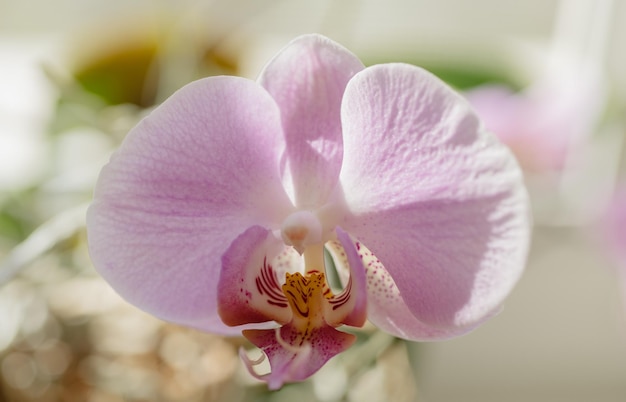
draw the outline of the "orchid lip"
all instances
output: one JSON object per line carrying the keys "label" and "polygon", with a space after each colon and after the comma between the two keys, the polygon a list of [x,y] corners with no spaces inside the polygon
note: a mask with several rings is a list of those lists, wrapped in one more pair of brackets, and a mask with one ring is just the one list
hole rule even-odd
{"label": "orchid lip", "polygon": [[[263,330],[244,330],[243,335],[260,348],[270,361],[271,371],[260,375],[255,369],[266,359],[262,358],[253,361],[246,356],[245,352],[240,351],[241,356],[250,374],[258,379],[266,381],[271,389],[277,389],[286,381],[293,381],[308,377],[311,367],[316,368],[308,363],[311,359],[324,362],[335,354],[348,348],[355,340],[355,336],[334,329],[347,318],[346,310],[341,308],[354,297],[351,291],[351,282],[338,297],[333,294],[326,281],[325,274],[316,270],[310,270],[303,275],[298,272],[285,274],[285,281],[280,288],[292,314],[292,320],[279,328]],[[330,354],[326,351],[335,349]],[[277,283],[274,279],[270,283]]]}
{"label": "orchid lip", "polygon": [[[316,371],[329,359],[348,348],[356,339],[353,335],[336,329],[343,325],[361,327],[366,319],[366,275],[357,254],[355,243],[349,235],[338,227],[333,231],[337,245],[350,260],[349,273],[342,289],[333,293],[327,281],[325,259],[327,243],[317,242],[306,246],[302,255],[276,237],[274,231],[256,226],[248,229],[235,240],[223,257],[223,270],[220,279],[220,314],[225,324],[234,326],[251,323],[267,323],[266,329],[243,329],[242,333],[251,343],[260,348],[269,361],[271,371],[262,375],[258,371],[261,360],[253,361],[242,355],[243,362],[253,376],[277,387],[285,382],[298,381],[306,378]],[[310,214],[297,214],[293,222],[312,222]],[[270,326],[273,321],[278,327]]]}

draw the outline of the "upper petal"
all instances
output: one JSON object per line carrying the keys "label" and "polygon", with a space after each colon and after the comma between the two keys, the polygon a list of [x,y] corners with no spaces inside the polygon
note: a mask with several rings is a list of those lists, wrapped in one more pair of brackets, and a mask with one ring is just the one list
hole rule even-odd
{"label": "upper petal", "polygon": [[291,205],[282,187],[278,165],[278,156],[284,145],[278,107],[266,91],[252,81],[231,77],[214,77],[193,82],[177,92],[132,130],[101,174],[95,190],[94,201],[88,212],[87,225],[90,253],[95,266],[102,276],[128,301],[165,320],[214,331],[228,331],[217,315],[217,285],[222,255],[237,236],[253,224],[275,227]]}
{"label": "upper petal", "polygon": [[441,328],[471,327],[496,311],[519,277],[524,267],[529,240],[529,216],[527,198],[519,168],[508,150],[483,131],[475,115],[463,99],[433,75],[417,67],[401,64],[373,66],[355,76],[346,89],[342,110],[344,133],[344,162],[340,178],[346,203],[350,211],[344,227],[372,250],[382,262],[397,286],[407,307],[420,322]]}
{"label": "upper petal", "polygon": [[296,205],[300,207],[310,207],[322,205],[337,183],[342,157],[342,138],[340,112],[341,101],[346,84],[355,73],[363,69],[363,65],[356,56],[338,44],[320,35],[305,35],[297,38],[291,42],[269,62],[259,77],[259,82],[274,98],[280,107],[282,123],[287,144],[284,160],[285,166],[285,187],[289,189]]}

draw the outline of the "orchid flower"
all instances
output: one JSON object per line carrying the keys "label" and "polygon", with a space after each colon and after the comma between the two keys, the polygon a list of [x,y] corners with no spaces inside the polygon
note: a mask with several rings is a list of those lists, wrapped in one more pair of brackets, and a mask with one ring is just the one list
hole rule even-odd
{"label": "orchid flower", "polygon": [[[385,64],[365,68],[358,58],[343,47],[320,35],[307,35],[294,39],[267,64],[257,81],[226,76],[201,79],[180,89],[134,128],[101,173],[87,217],[90,253],[96,269],[126,300],[162,319],[226,336],[242,333],[268,357],[271,371],[259,374],[257,362],[240,353],[251,374],[276,389],[287,382],[305,380],[328,360],[350,346],[356,338],[340,326],[362,327],[367,319],[383,331],[407,340],[441,340],[467,333],[497,313],[523,270],[529,239],[528,205],[520,171],[510,152],[485,131],[465,100],[433,75],[410,64]],[[342,285],[329,286],[326,260],[332,260]]]}
{"label": "orchid flower", "polygon": [[607,254],[610,260],[614,261],[616,266],[616,274],[622,295],[624,308],[626,312],[626,183],[619,183],[615,192],[611,198],[606,208],[601,216],[598,229],[600,234],[599,239],[603,249]]}
{"label": "orchid flower", "polygon": [[606,209],[602,218],[603,229],[607,243],[608,249],[623,262],[626,268],[626,183],[620,183],[617,188]]}
{"label": "orchid flower", "polygon": [[573,156],[579,158],[590,146],[589,142],[606,106],[607,88],[605,69],[606,51],[614,13],[614,3],[610,0],[587,0],[577,1],[559,0],[555,12],[554,30],[548,44],[545,64],[534,80],[520,92],[514,92],[505,86],[496,84],[486,84],[468,91],[467,96],[488,130],[495,133],[501,141],[510,147],[516,155],[523,169],[538,175],[559,174],[571,168]]}
{"label": "orchid flower", "polygon": [[524,169],[529,172],[538,173],[560,172],[565,169],[570,154],[585,141],[592,131],[601,113],[603,94],[596,76],[590,73],[584,74],[563,68],[551,72],[546,76],[517,94],[503,85],[484,85],[468,91],[466,95],[488,130],[496,134],[500,140],[512,149]]}

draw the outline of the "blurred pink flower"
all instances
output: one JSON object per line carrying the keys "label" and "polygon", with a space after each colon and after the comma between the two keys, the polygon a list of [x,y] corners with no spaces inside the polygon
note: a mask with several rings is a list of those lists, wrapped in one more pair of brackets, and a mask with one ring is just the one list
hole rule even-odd
{"label": "blurred pink flower", "polygon": [[622,183],[617,189],[609,204],[601,217],[599,227],[600,231],[599,242],[601,247],[608,255],[611,260],[615,262],[616,274],[620,288],[622,292],[624,307],[626,310],[626,183]]}
{"label": "blurred pink flower", "polygon": [[[565,168],[570,153],[583,144],[585,139],[589,136],[598,120],[603,104],[603,89],[596,74],[589,70],[565,66],[560,69],[555,68],[535,83],[522,91],[517,93],[502,85],[484,85],[469,91],[465,94],[488,130],[497,135],[501,141],[512,149],[524,170],[538,173],[554,171],[558,172]],[[570,60],[574,67],[579,67],[580,61]]]}
{"label": "blurred pink flower", "polygon": [[608,244],[615,254],[620,256],[624,261],[624,266],[626,266],[626,185],[622,185],[616,192],[608,208],[607,208],[605,225],[607,236]]}
{"label": "blurred pink flower", "polygon": [[[355,336],[335,329],[342,324],[361,327],[367,317],[378,328],[408,340],[440,340],[467,333],[495,314],[523,271],[529,239],[528,204],[519,169],[506,147],[484,132],[466,101],[430,73],[409,64],[388,64],[365,68],[353,54],[323,36],[309,35],[296,38],[266,66],[257,82],[235,77],[216,77],[199,80],[182,88],[133,129],[100,175],[87,219],[90,254],[97,269],[126,300],[165,320],[221,334],[241,333],[268,356],[272,372],[258,375],[254,363],[241,353],[250,372],[276,389],[286,382],[305,379],[354,341]],[[332,290],[326,280],[325,249],[334,260],[343,288]]]}
{"label": "blurred pink flower", "polygon": [[604,237],[604,242],[612,256],[616,258],[623,268],[624,272],[624,278],[626,278],[626,184],[622,184],[615,193],[606,210],[602,222]]}

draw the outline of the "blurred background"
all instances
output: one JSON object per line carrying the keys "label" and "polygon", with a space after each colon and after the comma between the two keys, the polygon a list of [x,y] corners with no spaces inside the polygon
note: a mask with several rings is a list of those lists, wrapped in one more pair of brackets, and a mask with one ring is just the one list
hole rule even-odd
{"label": "blurred background", "polygon": [[[618,196],[626,187],[626,2],[605,0],[385,0],[198,0],[194,1],[100,0],[5,0],[0,3],[0,401],[287,401],[457,401],[622,402],[626,398],[626,198]],[[466,95],[491,130],[514,151],[523,168],[533,204],[535,226],[527,270],[499,316],[467,336],[440,343],[404,343],[366,327],[351,350],[335,358],[311,380],[271,393],[247,375],[236,353],[244,340],[223,338],[160,322],[123,302],[93,270],[86,249],[84,213],[100,168],[128,131],[145,113],[187,82],[207,75],[232,74],[254,78],[267,60],[297,34],[310,32],[323,33],[355,52],[367,64],[402,61],[426,67]]]}

